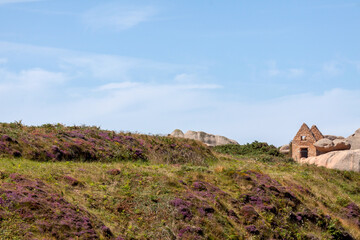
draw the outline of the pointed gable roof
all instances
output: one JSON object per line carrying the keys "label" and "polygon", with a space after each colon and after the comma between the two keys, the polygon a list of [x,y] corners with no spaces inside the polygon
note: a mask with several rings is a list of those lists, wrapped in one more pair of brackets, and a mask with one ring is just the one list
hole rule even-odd
{"label": "pointed gable roof", "polygon": [[302,136],[306,136],[306,140],[304,141],[307,141],[312,140],[310,141],[315,142],[317,141],[313,133],[310,129],[306,123],[303,123],[301,127],[297,133],[294,138],[294,141],[300,141]]}
{"label": "pointed gable roof", "polygon": [[310,128],[312,129],[310,129],[314,136],[316,140],[317,141],[325,137],[323,135],[317,127],[318,126],[314,125]]}

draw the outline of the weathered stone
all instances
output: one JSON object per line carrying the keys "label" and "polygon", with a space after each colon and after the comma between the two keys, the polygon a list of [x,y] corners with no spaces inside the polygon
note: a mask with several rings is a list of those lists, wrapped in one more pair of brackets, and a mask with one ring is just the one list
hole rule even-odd
{"label": "weathered stone", "polygon": [[320,140],[321,139],[325,137],[323,135],[317,127],[316,125],[313,125],[310,130],[311,132],[314,136],[316,140]]}
{"label": "weathered stone", "polygon": [[349,142],[345,139],[337,139],[333,140],[333,141],[327,138],[324,138],[313,144],[320,153],[325,153],[333,151],[346,150],[350,149],[351,146],[350,146]]}
{"label": "weathered stone", "polygon": [[351,146],[351,150],[353,150],[360,149],[360,129],[357,129],[355,133],[347,138],[347,139]]}
{"label": "weathered stone", "polygon": [[334,150],[349,150],[351,147],[351,145],[348,140],[344,139],[342,139],[338,138],[333,141],[334,146]]}
{"label": "weathered stone", "polygon": [[281,146],[279,150],[281,152],[279,153],[286,154],[290,153],[290,145],[288,144]]}
{"label": "weathered stone", "polygon": [[175,129],[170,135],[174,137],[179,137],[183,138],[184,137],[184,133],[179,129]]}
{"label": "weathered stone", "polygon": [[343,139],[345,138],[341,136],[329,135],[324,135],[324,139],[325,138],[332,140],[332,141],[336,139]]}
{"label": "weathered stone", "polygon": [[200,131],[198,132],[189,130],[189,131],[186,132],[184,136],[186,138],[197,140],[202,142],[209,146],[214,146],[230,144],[239,144],[235,141],[222,136],[210,134]]}
{"label": "weathered stone", "polygon": [[360,149],[355,150],[335,151],[313,157],[306,158],[302,158],[298,161],[301,163],[312,164],[314,164],[318,166],[322,166],[327,168],[343,170],[351,171],[360,172]]}
{"label": "weathered stone", "polygon": [[179,137],[197,140],[200,141],[209,146],[214,146],[230,144],[239,144],[234,140],[232,140],[222,136],[210,134],[200,131],[193,131],[189,130],[184,134],[181,130],[177,129],[170,134],[170,135],[174,137]]}
{"label": "weathered stone", "polygon": [[315,125],[311,127],[311,130],[304,122],[303,124],[297,133],[292,142],[292,158],[296,160],[297,161],[301,158],[305,158],[315,156],[319,155],[318,154],[315,145],[313,144],[319,140],[324,138],[322,134],[319,130]]}
{"label": "weathered stone", "polygon": [[324,138],[314,143],[315,148],[321,151],[327,151],[328,149],[333,147],[334,146],[333,141],[327,138]]}

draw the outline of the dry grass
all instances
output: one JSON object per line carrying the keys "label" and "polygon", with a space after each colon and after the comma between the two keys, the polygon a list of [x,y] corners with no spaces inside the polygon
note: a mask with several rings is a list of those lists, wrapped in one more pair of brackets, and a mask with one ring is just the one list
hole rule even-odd
{"label": "dry grass", "polygon": [[[345,237],[344,233],[348,232],[356,239],[360,239],[359,216],[349,216],[348,206],[350,202],[360,206],[360,173],[332,170],[294,163],[285,158],[262,154],[253,156],[233,155],[216,152],[197,142],[158,136],[138,135],[118,133],[131,142],[123,142],[127,147],[145,145],[143,153],[146,160],[131,156],[120,161],[101,161],[83,162],[75,158],[71,161],[35,161],[22,158],[4,157],[0,159],[0,190],[5,190],[8,183],[15,184],[9,176],[14,173],[32,181],[41,180],[46,186],[47,192],[57,194],[73,206],[90,215],[93,222],[100,222],[109,228],[113,236],[106,236],[106,232],[99,227],[95,227],[97,236],[101,239],[114,239],[119,236],[125,239],[267,239],[271,238],[286,239],[304,239],[315,236],[321,239],[341,239]],[[26,239],[24,231],[17,231],[24,225],[31,227],[26,229],[39,239],[53,237],[50,232],[41,232],[37,221],[25,222],[14,213],[9,217],[3,218],[0,225],[0,238]],[[42,136],[46,131],[50,131],[54,126],[45,126],[41,128],[31,128],[24,130],[24,126],[6,126],[8,135],[26,149],[21,150],[27,153],[46,150],[57,138],[53,136],[50,141],[42,140],[36,148],[30,148],[24,140],[36,136]],[[115,135],[109,140],[99,139],[97,147],[104,143],[112,151],[116,150]],[[6,144],[8,150],[19,149],[12,142]],[[0,216],[7,209],[0,204]],[[103,130],[95,129],[96,134],[103,134]],[[71,130],[61,128],[58,132],[67,132]],[[77,143],[75,133],[70,140]],[[83,130],[76,129],[78,135]]]}

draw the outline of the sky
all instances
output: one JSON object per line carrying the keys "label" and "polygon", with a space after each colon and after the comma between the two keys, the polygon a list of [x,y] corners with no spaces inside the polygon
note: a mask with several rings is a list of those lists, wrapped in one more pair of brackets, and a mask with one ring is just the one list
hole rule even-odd
{"label": "sky", "polygon": [[94,0],[0,0],[0,122],[20,121],[28,125],[39,125],[47,123],[60,123],[71,126],[84,124],[110,130],[157,134],[170,134],[174,129],[203,131],[228,137],[242,144],[256,140],[263,141],[279,146],[288,143],[293,138],[303,122],[310,126],[314,124],[325,134],[348,136],[354,133],[360,126],[360,2],[356,0],[247,1],[243,0],[174,0],[124,0],[120,1]]}

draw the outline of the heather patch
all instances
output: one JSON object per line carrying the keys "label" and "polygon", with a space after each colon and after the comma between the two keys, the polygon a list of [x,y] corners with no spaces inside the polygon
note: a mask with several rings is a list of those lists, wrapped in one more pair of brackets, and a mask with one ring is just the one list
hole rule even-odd
{"label": "heather patch", "polygon": [[[195,141],[177,138],[105,131],[92,127],[65,127],[61,125],[47,125],[39,127],[29,127],[18,124],[0,124],[0,155],[9,157],[0,159],[0,239],[76,239],[77,234],[80,238],[121,239],[302,239],[360,239],[359,218],[359,173],[344,172],[280,161],[281,157],[275,157],[267,152],[249,156],[236,154],[224,155]],[[13,200],[7,197],[6,193],[12,194]],[[28,161],[27,157],[38,161]],[[29,196],[32,200],[26,201]]]}
{"label": "heather patch", "polygon": [[203,232],[201,228],[197,227],[187,226],[187,227],[180,229],[179,232],[178,237],[181,239],[201,239],[201,236],[203,236]]}
{"label": "heather patch", "polygon": [[[179,222],[179,227],[176,233],[180,236],[185,236],[184,233],[189,234],[190,238],[184,239],[205,239],[214,236],[220,239],[232,236],[251,238],[249,236],[258,237],[261,239],[299,239],[297,238],[309,239],[312,233],[322,232],[330,239],[352,239],[351,235],[345,231],[335,219],[316,210],[308,208],[298,197],[296,193],[298,191],[304,194],[312,195],[310,191],[302,187],[292,184],[291,187],[284,185],[267,175],[257,171],[249,170],[245,171],[230,171],[224,173],[239,187],[237,197],[235,197],[216,186],[208,182],[201,180],[190,182],[179,181],[184,189],[183,193],[169,202],[175,209],[174,216]],[[222,233],[216,231],[214,225],[222,224],[223,228]],[[192,229],[201,229],[200,233]],[[294,186],[296,191],[292,191]]]}
{"label": "heather patch", "polygon": [[115,175],[113,176],[118,175],[122,172],[118,169],[110,169],[112,170],[108,170],[107,173],[111,175]]}
{"label": "heather patch", "polygon": [[[177,230],[179,239],[210,239],[214,238],[218,239],[227,238],[229,233],[235,236],[241,236],[241,234],[234,229],[231,229],[231,225],[226,219],[222,217],[222,210],[219,209],[219,198],[223,198],[227,197],[227,194],[217,187],[210,183],[203,181],[196,181],[192,183],[186,183],[182,180],[179,181],[185,189],[182,195],[169,202],[176,209],[175,214],[175,218],[180,222]],[[227,230],[221,230],[213,225],[222,224]]]}
{"label": "heather patch", "polygon": [[98,220],[94,221],[92,216],[84,210],[71,204],[54,192],[45,184],[39,180],[31,180],[17,173],[13,173],[0,185],[0,214],[2,219],[10,220],[16,227],[16,231],[11,227],[8,221],[7,225],[1,224],[0,232],[4,232],[9,231],[16,236],[23,237],[27,239],[40,235],[58,239],[68,239],[72,238],[85,239],[98,239],[102,236],[107,237],[112,237],[111,231]]}
{"label": "heather patch", "polygon": [[210,162],[216,160],[210,149],[199,142],[192,140],[158,136],[153,136],[128,133],[117,133],[113,131],[108,131],[102,130],[96,127],[89,127],[81,126],[67,127],[60,124],[54,125],[47,124],[39,127],[27,126],[20,124],[8,124],[2,123],[0,126],[0,156],[7,157],[23,157],[29,159],[40,161],[117,161],[125,160],[138,161],[149,161],[174,164],[189,163],[200,165],[206,165]]}
{"label": "heather patch", "polygon": [[359,227],[360,227],[360,209],[358,205],[356,205],[353,201],[346,206],[344,208],[345,217],[349,219],[353,222]]}
{"label": "heather patch", "polygon": [[259,234],[259,230],[255,227],[257,226],[251,225],[246,226],[245,228],[250,234],[257,235]]}
{"label": "heather patch", "polygon": [[83,184],[78,180],[70,176],[64,176],[63,178],[65,182],[74,187],[77,186],[82,186]]}
{"label": "heather patch", "polygon": [[319,213],[316,209],[312,210],[308,208],[297,196],[294,191],[293,187],[300,192],[311,195],[310,191],[293,184],[291,187],[283,185],[268,175],[257,171],[248,170],[246,171],[228,171],[226,174],[231,177],[238,186],[243,188],[242,192],[237,199],[232,199],[232,208],[231,215],[236,218],[237,222],[248,225],[246,229],[248,233],[261,236],[263,238],[280,238],[295,239],[299,236],[307,237],[307,232],[317,229],[317,231],[327,232],[331,236],[339,235],[350,239],[352,237],[341,228],[340,224],[333,220],[330,216]]}

